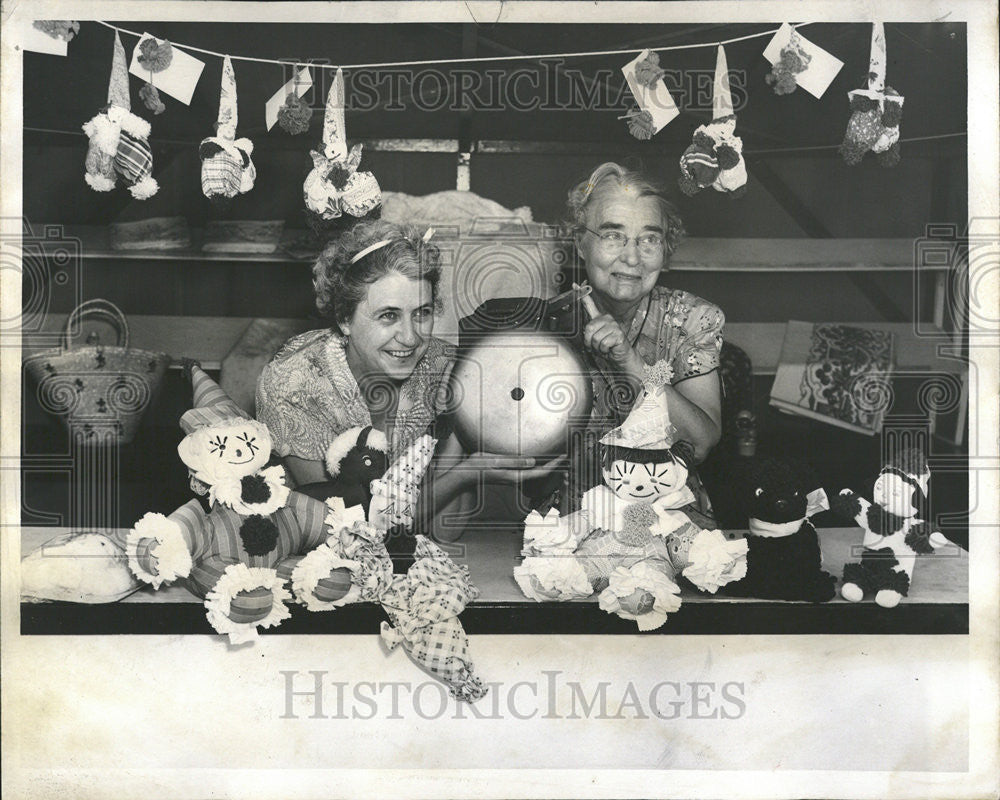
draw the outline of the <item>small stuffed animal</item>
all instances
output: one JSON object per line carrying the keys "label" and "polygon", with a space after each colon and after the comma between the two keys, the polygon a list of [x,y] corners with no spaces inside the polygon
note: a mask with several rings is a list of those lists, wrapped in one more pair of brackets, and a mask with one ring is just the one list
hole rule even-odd
{"label": "small stuffed animal", "polygon": [[[291,615],[285,603],[293,597],[286,586],[301,558],[328,540],[325,503],[288,489],[282,466],[267,466],[271,451],[270,433],[264,423],[244,417],[238,406],[198,366],[191,367],[195,407],[182,415],[181,424],[187,433],[177,451],[190,472],[193,489],[207,495],[209,511],[205,511],[199,501],[192,500],[168,516],[150,512],[137,522],[125,541],[132,573],[154,587],[185,577],[192,592],[205,599],[209,622],[235,644],[256,639],[258,628],[272,627]],[[309,597],[298,595],[299,602],[337,602],[351,591],[353,574],[346,564],[330,561],[325,572],[308,585]]]}
{"label": "small stuffed animal", "polygon": [[345,94],[342,70],[338,69],[328,94],[324,117],[322,150],[309,152],[314,165],[303,184],[306,220],[316,234],[330,233],[346,224],[353,224],[361,219],[378,218],[381,212],[382,195],[378,182],[370,172],[357,172],[361,159],[361,145],[356,145],[348,151],[345,124]]}
{"label": "small stuffed animal", "polygon": [[153,157],[148,141],[151,124],[131,112],[129,83],[125,52],[119,36],[116,31],[107,106],[82,127],[89,140],[85,164],[85,180],[93,190],[102,192],[111,191],[120,176],[135,199],[147,199],[158,191],[158,184],[152,177]]}
{"label": "small stuffed animal", "polygon": [[791,462],[765,458],[757,461],[752,470],[751,481],[752,490],[748,499],[749,526],[746,576],[725,588],[728,594],[769,599],[827,602],[835,596],[835,577],[821,569],[821,554],[817,532],[809,517],[828,507],[823,489],[810,490],[816,483],[809,469]]}
{"label": "small stuffed animal", "polygon": [[927,513],[927,496],[930,474],[925,455],[920,449],[912,448],[900,452],[883,467],[873,486],[873,504],[845,488],[834,505],[834,511],[853,520],[864,530],[863,551],[860,562],[845,564],[841,594],[845,599],[856,603],[872,593],[878,606],[893,608],[908,594],[917,555],[930,553],[948,543],[940,532],[934,531],[923,518]]}
{"label": "small stuffed animal", "polygon": [[388,445],[385,434],[369,425],[363,428],[359,426],[348,429],[337,436],[329,446],[325,459],[328,472],[333,479],[328,490],[341,499],[345,507],[362,506],[367,518],[372,498],[371,482],[382,477],[388,468]]}

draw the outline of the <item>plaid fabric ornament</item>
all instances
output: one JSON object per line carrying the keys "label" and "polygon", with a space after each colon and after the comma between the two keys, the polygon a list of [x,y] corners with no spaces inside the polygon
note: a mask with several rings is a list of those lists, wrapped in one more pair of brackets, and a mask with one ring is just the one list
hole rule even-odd
{"label": "plaid fabric ornament", "polygon": [[202,160],[201,182],[203,194],[215,203],[226,203],[233,198],[252,190],[256,177],[256,170],[250,157],[253,150],[253,144],[249,139],[236,137],[238,117],[235,74],[230,57],[225,56],[223,64],[220,92],[219,111],[216,124],[216,135],[203,139],[199,147],[199,155]]}
{"label": "plaid fabric ornament", "polygon": [[396,576],[380,600],[392,623],[383,623],[381,630],[382,639],[390,649],[400,644],[417,664],[446,683],[453,698],[473,703],[485,695],[486,688],[475,674],[469,651],[469,643],[458,616],[468,603],[478,597],[478,591],[470,582],[467,567],[459,567],[438,547],[425,537],[417,535],[416,560],[405,575]]}

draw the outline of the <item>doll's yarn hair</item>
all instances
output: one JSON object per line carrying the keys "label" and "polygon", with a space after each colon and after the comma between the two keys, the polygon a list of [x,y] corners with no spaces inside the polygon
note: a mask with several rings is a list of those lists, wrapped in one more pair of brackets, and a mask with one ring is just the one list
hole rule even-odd
{"label": "doll's yarn hair", "polygon": [[594,199],[610,188],[627,188],[641,197],[653,197],[660,207],[664,227],[665,253],[669,259],[683,239],[685,232],[683,222],[674,204],[669,200],[664,186],[637,170],[630,169],[613,162],[605,162],[594,169],[588,178],[580,182],[569,192],[567,202],[567,226],[575,236],[581,236],[586,232],[587,210]]}
{"label": "doll's yarn hair", "polygon": [[[423,280],[430,283],[435,310],[439,309],[440,252],[434,244],[423,240],[423,232],[412,226],[402,226],[379,219],[355,224],[329,243],[320,255],[313,269],[313,281],[317,308],[326,318],[337,324],[351,320],[359,304],[367,297],[369,286],[388,274],[398,274],[413,280]],[[355,261],[355,255],[372,245],[387,240],[388,244],[377,248]]]}

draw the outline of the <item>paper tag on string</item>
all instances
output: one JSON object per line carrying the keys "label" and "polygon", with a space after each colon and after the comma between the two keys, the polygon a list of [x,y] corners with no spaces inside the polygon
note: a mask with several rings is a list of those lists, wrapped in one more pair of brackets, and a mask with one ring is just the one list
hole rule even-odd
{"label": "paper tag on string", "polygon": [[145,32],[134,49],[129,69],[130,74],[150,83],[160,91],[164,92],[186,105],[190,105],[192,96],[206,63],[182,51],[177,45],[173,46],[170,66],[161,71],[152,73],[137,62],[141,51],[139,45],[148,39],[153,39],[158,43],[164,42]]}
{"label": "paper tag on string", "polygon": [[293,78],[288,81],[265,103],[265,117],[267,130],[271,130],[278,121],[278,113],[288,95],[294,91],[297,97],[302,97],[312,87],[313,81],[310,68],[308,66],[301,69]]}
{"label": "paper tag on string", "polygon": [[651,86],[645,86],[640,84],[636,77],[636,65],[650,54],[650,50],[644,50],[634,59],[622,68],[622,72],[635,99],[640,108],[650,114],[654,125],[654,133],[658,132],[679,115],[679,111],[666,85],[662,79],[658,80]]}
{"label": "paper tag on string", "polygon": [[68,50],[68,42],[60,38],[55,38],[34,27],[31,20],[24,23],[12,38],[22,46],[22,50],[66,57]]}
{"label": "paper tag on string", "polygon": [[[795,75],[796,84],[817,98],[821,98],[843,66],[843,62],[828,52],[806,39],[798,32],[798,44],[811,59],[803,71]],[[785,22],[779,29],[762,54],[773,66],[781,59],[781,50],[789,44],[793,31],[792,26]]]}

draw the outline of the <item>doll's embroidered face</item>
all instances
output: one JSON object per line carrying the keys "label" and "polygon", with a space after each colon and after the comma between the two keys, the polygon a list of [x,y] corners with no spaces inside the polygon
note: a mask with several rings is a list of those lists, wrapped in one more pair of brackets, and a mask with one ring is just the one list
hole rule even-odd
{"label": "doll's embroidered face", "polygon": [[255,472],[266,465],[270,456],[271,444],[269,433],[263,424],[250,419],[235,419],[227,423],[199,429],[185,437],[178,449],[181,459],[197,478],[207,484],[212,485],[222,479],[238,479]]}
{"label": "doll's embroidered face", "polygon": [[913,517],[917,511],[913,504],[914,487],[906,482],[901,476],[891,473],[883,473],[876,479],[873,489],[873,502],[892,514],[901,517]]}
{"label": "doll's embroidered face", "polygon": [[657,463],[631,461],[620,459],[613,461],[603,469],[605,484],[621,499],[629,501],[650,503],[683,487],[688,477],[688,470],[681,460],[670,460]]}

